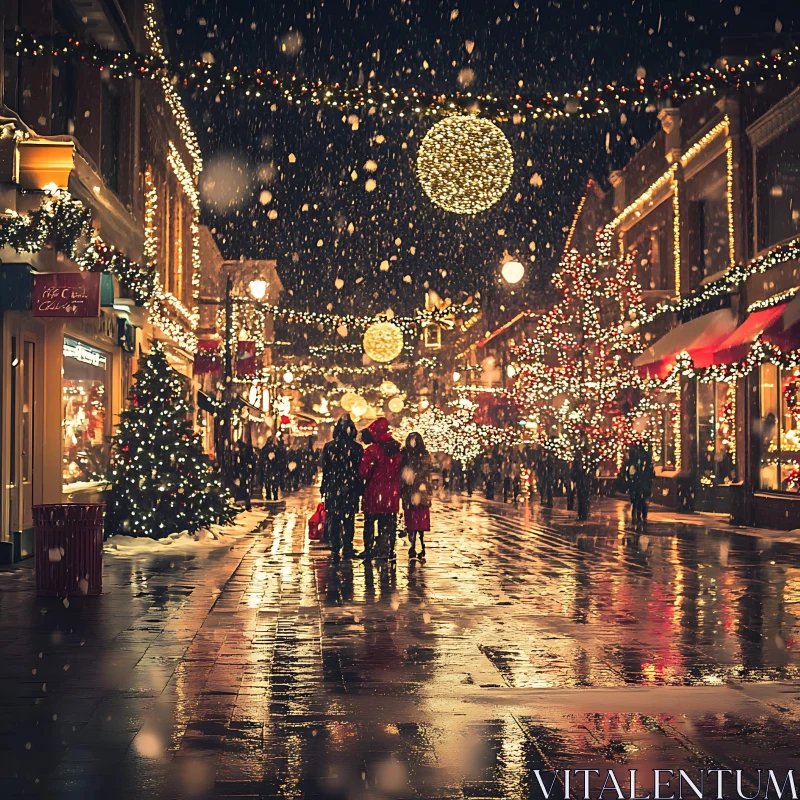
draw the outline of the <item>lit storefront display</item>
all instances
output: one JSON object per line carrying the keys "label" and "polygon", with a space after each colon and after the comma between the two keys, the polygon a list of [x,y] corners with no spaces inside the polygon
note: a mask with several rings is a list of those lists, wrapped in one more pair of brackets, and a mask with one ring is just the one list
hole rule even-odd
{"label": "lit storefront display", "polygon": [[110,355],[69,336],[65,336],[63,346],[62,419],[63,443],[63,461],[62,480],[64,486],[74,488],[76,484],[89,483],[101,479],[110,459],[108,397]]}
{"label": "lit storefront display", "polygon": [[798,393],[800,386],[800,370],[784,370],[773,364],[763,364],[760,368],[761,431],[760,486],[762,491],[775,492],[800,492],[800,411]]}
{"label": "lit storefront display", "polygon": [[729,485],[736,480],[735,449],[735,382],[713,381],[706,382],[698,381],[697,388],[698,465],[698,478],[701,486],[722,485]]}

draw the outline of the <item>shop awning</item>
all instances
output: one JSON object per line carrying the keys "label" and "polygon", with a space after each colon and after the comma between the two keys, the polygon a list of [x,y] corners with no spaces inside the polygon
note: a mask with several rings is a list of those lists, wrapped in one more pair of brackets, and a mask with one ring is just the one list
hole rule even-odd
{"label": "shop awning", "polygon": [[785,303],[751,313],[739,327],[728,337],[721,344],[714,356],[714,364],[729,364],[737,362],[746,357],[752,345],[760,335],[769,330],[781,317],[789,304]]}
{"label": "shop awning", "polygon": [[714,364],[730,364],[738,362],[746,358],[753,344],[760,335],[765,342],[776,345],[785,351],[800,349],[800,295],[790,301],[765,309],[751,313],[745,320],[720,346],[714,356]]}
{"label": "shop awning", "polygon": [[664,378],[670,373],[680,352],[687,351],[692,358],[695,366],[699,368],[710,366],[713,362],[715,352],[736,328],[736,317],[730,309],[721,309],[677,326],[637,357],[633,364],[641,374],[648,374],[654,377]]}

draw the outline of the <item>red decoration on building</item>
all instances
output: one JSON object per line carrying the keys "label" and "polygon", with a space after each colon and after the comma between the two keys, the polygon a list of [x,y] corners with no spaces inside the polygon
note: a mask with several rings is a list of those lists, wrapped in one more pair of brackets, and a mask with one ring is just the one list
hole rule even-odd
{"label": "red decoration on building", "polygon": [[238,341],[237,346],[235,365],[235,373],[237,377],[254,375],[257,369],[256,346],[254,341]]}
{"label": "red decoration on building", "polygon": [[198,341],[198,348],[194,360],[193,370],[195,375],[212,374],[218,374],[221,370],[222,362],[220,354],[220,339],[203,339]]}
{"label": "red decoration on building", "polygon": [[36,317],[56,317],[83,318],[100,316],[100,296],[101,274],[91,272],[70,272],[68,273],[42,273],[33,275],[32,315]]}

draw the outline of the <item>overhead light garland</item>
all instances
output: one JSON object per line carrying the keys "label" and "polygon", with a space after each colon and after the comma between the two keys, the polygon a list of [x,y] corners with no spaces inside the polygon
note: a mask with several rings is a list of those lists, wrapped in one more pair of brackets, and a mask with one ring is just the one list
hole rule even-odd
{"label": "overhead light garland", "polygon": [[[184,111],[173,85],[173,80],[190,89],[218,94],[236,93],[267,102],[284,102],[293,106],[312,105],[343,109],[375,109],[383,113],[399,115],[447,115],[479,108],[483,117],[497,121],[565,117],[587,118],[610,113],[614,109],[654,111],[660,101],[680,102],[699,95],[715,96],[725,89],[739,89],[766,80],[790,78],[798,63],[800,46],[719,68],[713,66],[681,76],[664,76],[654,80],[638,79],[633,82],[579,87],[569,92],[545,92],[537,96],[527,96],[517,93],[504,96],[466,92],[449,95],[435,94],[414,88],[404,89],[369,83],[364,86],[350,87],[262,70],[230,69],[200,60],[180,62],[168,58],[158,37],[153,4],[146,5],[146,24],[151,54],[107,51],[85,40],[63,35],[43,36],[20,32],[10,33],[13,51],[18,57],[50,56],[92,65],[118,79],[147,78],[160,80],[173,113],[180,124],[188,127]],[[203,166],[195,139],[191,147],[196,162]]]}

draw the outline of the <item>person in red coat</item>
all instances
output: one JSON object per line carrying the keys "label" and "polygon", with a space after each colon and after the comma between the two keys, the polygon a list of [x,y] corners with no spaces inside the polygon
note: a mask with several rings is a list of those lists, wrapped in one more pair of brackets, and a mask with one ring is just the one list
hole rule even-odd
{"label": "person in red coat", "polygon": [[401,459],[400,446],[391,435],[388,421],[381,416],[367,428],[368,438],[371,442],[365,451],[358,472],[365,481],[365,486],[362,505],[365,517],[363,559],[370,560],[373,554],[374,525],[377,521],[380,547],[385,548],[390,558],[394,558],[397,519],[400,503],[400,467]]}
{"label": "person in red coat", "polygon": [[413,431],[407,438],[405,446],[402,451],[401,470],[401,496],[403,505],[405,525],[411,546],[408,551],[410,560],[416,557],[415,548],[418,536],[421,548],[419,558],[425,558],[425,550],[424,533],[430,530],[431,484],[432,460],[421,435]]}

